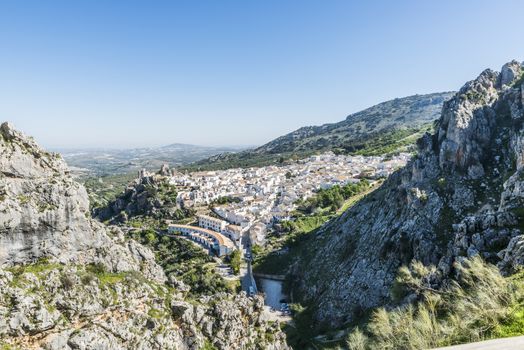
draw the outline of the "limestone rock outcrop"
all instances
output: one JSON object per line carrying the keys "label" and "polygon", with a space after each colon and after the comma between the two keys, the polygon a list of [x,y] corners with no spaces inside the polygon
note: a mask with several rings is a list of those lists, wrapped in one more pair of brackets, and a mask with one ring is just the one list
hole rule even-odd
{"label": "limestone rock outcrop", "polygon": [[287,349],[285,338],[278,325],[267,321],[260,297],[249,298],[244,294],[236,295],[222,294],[199,300],[186,301],[187,287],[169,282],[151,250],[126,237],[119,228],[106,226],[91,218],[87,194],[83,186],[74,181],[61,157],[44,151],[30,138],[15,130],[11,125],[5,123],[0,126],[0,347],[19,349],[71,350],[76,349],[200,349],[209,344],[218,349]]}
{"label": "limestone rock outcrop", "polygon": [[105,206],[94,209],[94,216],[101,221],[108,221],[113,224],[118,224],[123,223],[136,216],[145,216],[159,218],[181,218],[186,214],[184,209],[179,206],[176,201],[177,193],[175,187],[169,183],[169,176],[171,172],[167,166],[163,166],[158,173],[141,173],[139,177],[127,185],[123,192]]}
{"label": "limestone rock outcrop", "polygon": [[434,135],[426,135],[418,141],[418,155],[404,168],[396,172],[376,191],[348,210],[338,219],[324,226],[312,241],[307,258],[298,261],[292,271],[293,289],[305,303],[314,305],[316,322],[337,327],[359,319],[370,309],[392,303],[390,290],[399,267],[415,259],[427,264],[438,266],[441,280],[453,272],[453,260],[479,254],[488,261],[499,266],[504,273],[512,273],[524,263],[524,177],[523,168],[524,150],[523,65],[515,60],[503,66],[501,73],[486,69],[477,79],[467,83],[449,100],[445,102]]}

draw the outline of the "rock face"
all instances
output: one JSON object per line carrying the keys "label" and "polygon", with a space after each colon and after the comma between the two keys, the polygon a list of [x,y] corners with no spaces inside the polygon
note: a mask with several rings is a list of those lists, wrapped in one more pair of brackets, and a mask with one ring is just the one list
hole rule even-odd
{"label": "rock face", "polygon": [[156,262],[152,251],[124,236],[121,230],[115,227],[108,228],[90,218],[89,205],[85,189],[72,179],[65,164],[59,155],[47,153],[39,148],[33,140],[4,123],[0,128],[0,344],[22,349],[199,349],[209,343],[219,349],[287,349],[285,338],[278,326],[267,321],[262,299],[223,294],[191,302],[185,301],[186,289],[167,285],[165,274]]}
{"label": "rock face", "polygon": [[108,221],[113,224],[118,224],[123,223],[136,216],[145,216],[158,218],[181,219],[186,215],[187,210],[182,208],[178,205],[176,200],[177,194],[175,187],[169,183],[169,178],[171,171],[165,164],[157,174],[141,174],[138,178],[131,182],[119,196],[105,206],[94,210],[94,216],[103,221]]}
{"label": "rock face", "polygon": [[94,216],[103,221],[108,221],[113,224],[123,223],[136,216],[145,216],[159,218],[182,218],[186,213],[176,202],[177,193],[175,187],[169,184],[169,178],[170,170],[164,167],[156,174],[147,174],[147,176],[141,176],[130,183],[118,197],[105,206],[94,210]]}
{"label": "rock face", "polygon": [[400,266],[414,259],[438,266],[443,279],[451,272],[454,259],[479,254],[489,261],[496,264],[506,273],[514,272],[524,261],[524,155],[523,65],[515,61],[504,65],[500,73],[486,70],[476,79],[465,84],[444,106],[434,135],[427,134],[418,141],[419,153],[406,167],[393,174],[380,189],[371,194],[336,220],[323,227],[308,250],[309,256],[298,263],[293,270],[295,292],[305,302],[316,306],[316,320],[337,327],[358,319],[369,309],[391,303],[390,288]]}
{"label": "rock face", "polygon": [[161,282],[165,278],[159,268],[154,262],[154,255],[131,241],[113,247],[113,241],[103,225],[90,219],[88,198],[85,189],[70,177],[67,167],[59,155],[47,153],[39,148],[34,141],[14,129],[5,122],[0,128],[0,255],[0,266],[31,263],[43,257],[63,263],[81,264],[92,263],[101,263],[114,272],[130,270],[142,271],[147,276]]}

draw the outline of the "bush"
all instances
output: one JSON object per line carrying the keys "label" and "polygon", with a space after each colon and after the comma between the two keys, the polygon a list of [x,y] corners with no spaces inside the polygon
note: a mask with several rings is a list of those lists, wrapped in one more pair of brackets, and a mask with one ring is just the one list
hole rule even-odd
{"label": "bush", "polygon": [[75,281],[72,277],[67,275],[63,275],[60,279],[63,287],[64,289],[68,290],[74,287],[75,283]]}
{"label": "bush", "polygon": [[92,263],[87,265],[87,271],[91,272],[97,275],[102,274],[107,272],[106,266],[101,263]]}
{"label": "bush", "polygon": [[[480,340],[499,336],[512,327],[501,328],[501,325],[509,324],[513,320],[520,322],[518,314],[522,309],[521,304],[524,299],[522,291],[514,281],[502,277],[495,266],[487,264],[478,256],[454,265],[458,276],[439,289],[433,289],[430,282],[437,269],[433,267],[426,267],[417,262],[411,264],[410,268],[400,268],[396,283],[397,288],[402,287],[408,292],[418,296],[419,302],[388,311],[382,308],[375,311],[363,334],[357,329],[351,331],[346,342],[351,349],[415,349],[430,348]],[[524,329],[520,329],[520,334],[524,333]]]}
{"label": "bush", "polygon": [[347,344],[347,346],[349,350],[366,350],[366,344],[368,340],[366,335],[357,327],[348,335]]}
{"label": "bush", "polygon": [[260,245],[254,244],[251,249],[251,252],[253,256],[253,258],[255,258],[263,253],[263,249]]}
{"label": "bush", "polygon": [[145,233],[145,237],[144,235],[147,244],[151,244],[155,242],[157,237],[156,238],[156,233],[154,230],[150,229],[147,229]]}
{"label": "bush", "polygon": [[96,277],[93,273],[87,272],[89,273],[84,274],[81,278],[81,282],[85,285],[88,285],[97,278]]}
{"label": "bush", "polygon": [[229,263],[232,269],[235,274],[239,274],[240,272],[241,258],[241,254],[239,250],[234,250],[228,257]]}

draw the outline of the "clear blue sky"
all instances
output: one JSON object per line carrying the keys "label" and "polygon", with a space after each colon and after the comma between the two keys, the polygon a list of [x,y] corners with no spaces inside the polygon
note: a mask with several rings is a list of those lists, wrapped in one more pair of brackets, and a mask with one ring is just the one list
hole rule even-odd
{"label": "clear blue sky", "polygon": [[524,61],[524,1],[443,0],[435,1],[306,1],[265,0],[111,1],[6,1],[0,0],[0,119],[10,121],[47,147],[128,147],[161,145],[176,142],[210,145],[260,144],[299,127],[342,120],[348,114],[388,99],[419,93],[455,90],[486,67],[497,69],[512,57]]}

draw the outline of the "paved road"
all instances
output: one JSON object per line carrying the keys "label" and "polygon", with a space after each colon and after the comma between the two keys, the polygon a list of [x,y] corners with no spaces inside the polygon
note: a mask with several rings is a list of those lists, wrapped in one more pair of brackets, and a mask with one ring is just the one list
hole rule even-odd
{"label": "paved road", "polygon": [[519,336],[521,337],[516,337],[497,339],[474,343],[453,346],[435,349],[434,350],[524,350],[524,336]]}
{"label": "paved road", "polygon": [[[249,294],[250,288],[251,286],[256,294],[258,291],[253,275],[252,268],[250,260],[246,259],[247,265],[246,267],[242,267],[240,275],[241,275],[241,280],[242,290]],[[250,238],[248,233],[244,233],[242,240],[242,246],[244,247],[251,257],[251,243]]]}

